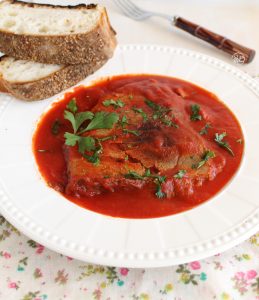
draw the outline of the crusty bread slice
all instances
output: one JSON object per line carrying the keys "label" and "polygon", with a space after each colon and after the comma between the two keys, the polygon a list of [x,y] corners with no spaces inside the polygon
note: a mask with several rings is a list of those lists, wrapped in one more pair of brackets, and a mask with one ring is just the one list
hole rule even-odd
{"label": "crusty bread slice", "polygon": [[93,4],[87,5],[82,4],[74,6],[57,6],[42,4],[35,4],[17,1],[5,0],[0,3],[0,51],[12,57],[20,59],[52,64],[77,64],[84,63],[88,64],[95,63],[99,60],[107,60],[111,57],[116,46],[116,34],[110,25],[105,7]]}
{"label": "crusty bread slice", "polygon": [[74,85],[101,67],[106,61],[106,59],[99,59],[95,63],[74,65],[56,65],[44,64],[22,60],[17,60],[11,57],[5,56],[0,58],[0,90],[3,92],[8,92],[17,98],[29,101],[38,100],[50,97],[60,92],[65,89]]}

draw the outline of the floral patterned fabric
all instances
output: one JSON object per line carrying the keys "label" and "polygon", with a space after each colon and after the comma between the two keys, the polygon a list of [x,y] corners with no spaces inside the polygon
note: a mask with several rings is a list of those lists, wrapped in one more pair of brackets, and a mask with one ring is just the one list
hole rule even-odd
{"label": "floral patterned fabric", "polygon": [[176,266],[157,269],[138,269],[118,268],[94,265],[73,259],[51,251],[25,236],[0,216],[0,299],[9,300],[51,300],[72,299],[115,300],[119,299],[146,300],[208,300],[213,299],[220,300],[259,299],[259,233],[240,245],[224,253],[202,260]]}

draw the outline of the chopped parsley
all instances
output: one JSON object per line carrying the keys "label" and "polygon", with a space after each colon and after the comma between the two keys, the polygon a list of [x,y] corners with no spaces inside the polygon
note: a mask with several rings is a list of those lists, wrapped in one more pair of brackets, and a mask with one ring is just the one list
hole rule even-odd
{"label": "chopped parsley", "polygon": [[202,120],[202,115],[200,113],[200,106],[196,104],[192,104],[194,105],[191,105],[191,115],[190,117],[191,121],[198,121]]}
{"label": "chopped parsley", "polygon": [[166,117],[165,117],[161,119],[161,122],[167,126],[170,127],[179,128],[179,125],[174,122]]}
{"label": "chopped parsley", "polygon": [[71,100],[66,107],[66,108],[74,114],[77,112],[78,108],[76,102],[76,98],[72,98]]}
{"label": "chopped parsley", "polygon": [[227,134],[228,133],[224,132],[220,134],[218,133],[215,134],[215,139],[214,139],[217,144],[221,147],[225,149],[233,156],[234,156],[234,153],[231,148],[228,142],[227,142],[223,140],[227,135]]}
{"label": "chopped parsley", "polygon": [[108,99],[108,100],[103,101],[103,105],[106,107],[110,106],[111,105],[115,107],[117,110],[117,108],[121,108],[125,106],[125,103],[119,99],[119,100]]}
{"label": "chopped parsley", "polygon": [[200,130],[199,134],[202,135],[207,135],[208,133],[208,129],[211,128],[211,124],[210,123],[206,123],[204,127]]}
{"label": "chopped parsley", "polygon": [[123,176],[126,178],[136,180],[143,180],[146,178],[152,178],[156,186],[156,190],[155,195],[160,199],[165,197],[166,195],[162,190],[162,185],[166,180],[166,176],[163,176],[151,173],[150,169],[146,169],[145,173],[142,175],[139,174],[134,171],[130,171],[126,174]]}
{"label": "chopped parsley", "polygon": [[123,130],[127,124],[128,125],[129,124],[127,119],[126,115],[123,115],[120,121],[119,122],[119,123],[121,126]]}
{"label": "chopped parsley", "polygon": [[209,150],[208,150],[202,155],[201,160],[201,161],[197,163],[192,165],[193,170],[194,169],[198,169],[202,167],[204,165],[205,165],[208,160],[215,157],[215,153],[213,151]]}
{"label": "chopped parsley", "polygon": [[184,177],[187,172],[186,170],[179,170],[173,177],[177,179],[182,179]]}
{"label": "chopped parsley", "polygon": [[123,176],[128,179],[140,180],[144,180],[145,176],[143,176],[139,174],[134,171],[129,171],[128,173]]}
{"label": "chopped parsley", "polygon": [[166,107],[161,106],[150,100],[146,99],[145,100],[145,104],[150,107],[153,111],[153,118],[154,120],[161,119],[165,116],[164,115],[171,111],[171,109]]}
{"label": "chopped parsley", "polygon": [[62,124],[61,123],[57,118],[53,123],[51,127],[51,133],[54,135],[58,135],[60,131],[60,128]]}
{"label": "chopped parsley", "polygon": [[145,101],[146,105],[150,107],[153,111],[153,115],[152,116],[154,120],[159,120],[164,124],[169,127],[174,126],[172,127],[178,128],[179,126],[171,120],[167,114],[167,113],[171,111],[171,108],[169,108],[161,106],[150,100],[146,99]]}
{"label": "chopped parsley", "polygon": [[123,133],[128,134],[132,134],[136,136],[140,136],[140,132],[136,130],[133,130],[123,129]]}
{"label": "chopped parsley", "polygon": [[132,108],[134,112],[138,113],[142,116],[144,124],[147,120],[148,122],[148,117],[146,113],[140,108],[135,107],[133,108]]}

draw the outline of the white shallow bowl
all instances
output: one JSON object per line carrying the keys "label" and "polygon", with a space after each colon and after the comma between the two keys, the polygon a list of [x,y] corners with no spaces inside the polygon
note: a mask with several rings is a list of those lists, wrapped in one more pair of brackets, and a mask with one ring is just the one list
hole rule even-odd
{"label": "white shallow bowl", "polygon": [[84,261],[106,265],[136,267],[159,267],[177,264],[204,258],[226,250],[246,239],[258,230],[259,216],[258,208],[259,202],[259,165],[258,161],[259,145],[258,129],[259,125],[259,86],[252,78],[235,68],[217,59],[187,50],[161,46],[143,45],[125,45],[117,48],[115,55],[103,68],[85,80],[84,85],[102,76],[131,73],[146,73],[159,74],[182,78],[198,85],[216,94],[232,110],[239,120],[245,135],[245,154],[241,168],[235,177],[220,194],[204,204],[186,212],[166,217],[150,219],[123,219],[106,216],[81,208],[66,199],[45,184],[38,171],[32,152],[32,135],[38,119],[54,100],[62,97],[54,97],[44,101],[28,103],[13,98],[4,94],[0,95],[0,211],[12,224],[31,238],[56,251]]}

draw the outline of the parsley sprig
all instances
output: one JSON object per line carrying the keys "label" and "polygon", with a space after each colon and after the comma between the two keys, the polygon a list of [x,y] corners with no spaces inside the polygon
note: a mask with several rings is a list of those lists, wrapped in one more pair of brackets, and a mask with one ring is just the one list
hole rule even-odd
{"label": "parsley sprig", "polygon": [[234,156],[234,153],[229,144],[229,143],[223,140],[227,135],[227,134],[228,133],[224,132],[220,134],[218,133],[215,134],[215,139],[214,139],[217,144],[221,147],[225,149],[233,156]]}
{"label": "parsley sprig", "polygon": [[[78,152],[85,158],[90,162],[95,164],[99,163],[99,157],[102,152],[102,146],[101,142],[111,138],[110,137],[106,137],[102,139],[96,138],[89,136],[80,136],[85,132],[98,129],[111,129],[115,123],[117,123],[120,117],[115,113],[102,112],[93,113],[88,111],[84,112],[77,112],[78,108],[75,99],[72,99],[67,106],[67,110],[64,111],[64,119],[68,120],[71,124],[74,132],[72,133],[66,131],[64,135],[65,139],[65,144],[69,146],[74,146],[78,143]],[[86,120],[90,120],[89,124],[86,127],[82,128],[83,124]],[[93,152],[91,155],[84,153],[87,152]]]}
{"label": "parsley sprig", "polygon": [[167,195],[163,192],[162,188],[162,184],[166,181],[166,176],[162,176],[157,174],[152,174],[150,170],[151,169],[146,169],[145,173],[142,175],[141,175],[134,171],[130,171],[126,174],[125,175],[124,174],[125,178],[136,180],[144,180],[147,178],[152,178],[156,186],[156,190],[155,195],[160,199],[164,198]]}
{"label": "parsley sprig", "polygon": [[208,160],[215,157],[215,153],[214,152],[210,150],[206,150],[202,156],[201,159],[201,161],[197,163],[192,165],[193,170],[194,169],[198,169],[202,167],[204,165],[205,165]]}

